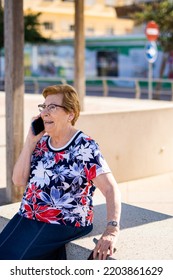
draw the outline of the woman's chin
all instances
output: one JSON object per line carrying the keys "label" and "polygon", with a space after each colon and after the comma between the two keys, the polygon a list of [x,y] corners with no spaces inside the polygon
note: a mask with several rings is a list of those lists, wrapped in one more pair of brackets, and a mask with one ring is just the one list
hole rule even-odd
{"label": "woman's chin", "polygon": [[51,128],[46,126],[45,128],[45,132],[51,136],[52,133],[53,135],[53,129],[51,129]]}
{"label": "woman's chin", "polygon": [[45,129],[45,131],[49,132],[47,131],[52,131],[54,128],[54,124],[52,123],[48,124],[47,122],[45,125],[44,123]]}

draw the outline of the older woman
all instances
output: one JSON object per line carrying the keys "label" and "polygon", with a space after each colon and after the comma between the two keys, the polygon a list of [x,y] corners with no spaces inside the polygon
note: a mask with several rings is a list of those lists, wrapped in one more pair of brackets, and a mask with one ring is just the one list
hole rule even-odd
{"label": "older woman", "polygon": [[74,88],[68,85],[56,85],[45,88],[43,92],[45,103],[38,105],[41,114],[35,119],[41,117],[44,123],[43,130],[37,135],[34,134],[32,128],[30,127],[23,149],[14,167],[13,176],[13,181],[15,185],[26,187],[18,213],[10,221],[0,235],[0,259],[66,259],[65,248],[65,244],[72,240],[88,234],[92,230],[93,224],[93,206],[92,197],[96,186],[100,189],[106,199],[107,207],[107,224],[103,233],[94,250],[94,259],[98,255],[98,259],[106,259],[107,253],[112,254],[119,232],[119,224],[121,208],[120,194],[115,180],[95,141],[81,131],[77,130],[74,126],[76,121],[79,117],[80,109],[78,96]]}

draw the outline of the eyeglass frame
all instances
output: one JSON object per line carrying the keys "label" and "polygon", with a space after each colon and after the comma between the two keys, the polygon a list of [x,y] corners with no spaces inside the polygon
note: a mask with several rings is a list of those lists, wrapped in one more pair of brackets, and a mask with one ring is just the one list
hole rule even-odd
{"label": "eyeglass frame", "polygon": [[[67,108],[65,107],[64,106],[52,103],[48,105],[44,104],[39,104],[38,107],[40,112],[41,112],[46,109],[47,109],[49,113],[50,112],[52,111],[48,108],[50,105],[54,105],[53,106],[65,109]],[[40,110],[40,107],[44,109]]]}

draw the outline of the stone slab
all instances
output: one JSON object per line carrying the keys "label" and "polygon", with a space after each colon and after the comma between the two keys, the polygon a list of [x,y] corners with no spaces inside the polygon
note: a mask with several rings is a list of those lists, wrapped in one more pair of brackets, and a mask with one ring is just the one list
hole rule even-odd
{"label": "stone slab", "polygon": [[[173,259],[173,236],[172,232],[173,226],[173,216],[124,203],[122,203],[121,232],[117,244],[115,253],[110,259],[127,260],[149,260],[147,259],[156,260],[169,260]],[[104,199],[101,193],[97,190],[95,195],[96,199],[94,203],[94,210],[95,214],[94,223],[94,228],[92,232],[86,236],[77,240],[73,241],[67,245],[67,256],[69,260],[86,260],[94,246],[93,237],[99,238],[104,230],[106,222],[106,207]],[[19,203],[0,206],[0,231],[19,208]]]}

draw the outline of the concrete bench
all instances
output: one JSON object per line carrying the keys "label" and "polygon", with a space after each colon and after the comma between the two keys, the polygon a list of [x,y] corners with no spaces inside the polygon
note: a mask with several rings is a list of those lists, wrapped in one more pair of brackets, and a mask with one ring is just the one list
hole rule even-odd
{"label": "concrete bench", "polygon": [[[86,260],[91,252],[91,251],[95,246],[95,245],[93,241],[93,237],[99,238],[103,231],[106,223],[105,214],[106,214],[105,210],[105,206],[103,206],[104,210],[100,211],[102,209],[97,209],[99,212],[96,216],[96,222],[94,228],[92,232],[86,236],[77,240],[71,242],[66,246],[67,252],[67,259],[72,260],[76,260],[74,259],[81,260]],[[2,230],[8,222],[18,210],[19,208],[20,203],[15,203],[11,204],[0,206],[0,233]],[[115,256],[114,255],[111,259],[115,258]],[[99,218],[98,216],[99,213]]]}
{"label": "concrete bench", "polygon": [[[164,260],[173,259],[173,236],[172,232],[173,224],[173,217],[169,215],[164,214],[139,207],[133,206],[128,204],[122,203],[121,232],[117,244],[115,254],[109,259],[116,260],[114,259],[123,260],[142,260],[140,259],[149,260]],[[106,222],[106,207],[103,196],[99,193],[95,194],[94,209],[95,214],[93,231],[85,237],[70,242],[67,246],[67,258],[70,260],[86,260],[94,247],[93,238],[94,236],[98,239],[104,230]],[[0,232],[12,216],[17,212],[20,203],[8,204],[0,207]]]}

